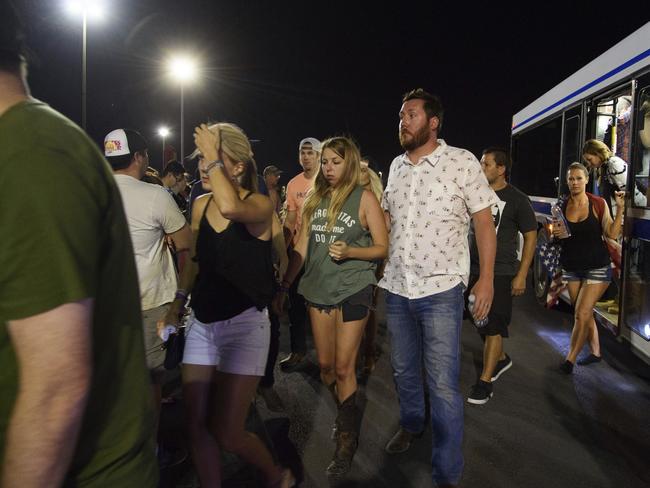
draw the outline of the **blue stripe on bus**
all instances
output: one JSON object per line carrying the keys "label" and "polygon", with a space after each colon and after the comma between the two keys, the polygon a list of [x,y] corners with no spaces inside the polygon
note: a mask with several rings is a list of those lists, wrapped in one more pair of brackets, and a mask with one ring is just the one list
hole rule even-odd
{"label": "blue stripe on bus", "polygon": [[551,214],[551,203],[546,202],[534,201],[535,200],[531,201],[532,205],[533,208],[535,212],[545,214],[550,216]]}
{"label": "blue stripe on bus", "polygon": [[650,56],[650,48],[644,52],[636,56],[593,81],[587,84],[558,101],[534,115],[513,127],[512,130],[514,130],[521,126],[526,124],[551,110],[590,88],[611,77],[623,70],[649,56]]}

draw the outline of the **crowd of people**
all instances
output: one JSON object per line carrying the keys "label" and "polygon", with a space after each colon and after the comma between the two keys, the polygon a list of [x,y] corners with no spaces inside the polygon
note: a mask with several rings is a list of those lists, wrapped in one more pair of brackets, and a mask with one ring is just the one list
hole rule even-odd
{"label": "crowd of people", "polygon": [[[151,174],[146,140],[136,131],[119,127],[105,136],[103,154],[79,127],[29,94],[21,36],[13,23],[3,22],[0,56],[0,179],[7,182],[29,177],[30,192],[10,185],[0,210],[1,245],[0,352],[2,398],[0,402],[0,471],[2,487],[79,486],[154,487],[165,448],[156,443],[162,386],[170,372],[165,366],[165,333],[186,331],[182,365],[183,400],[192,459],[202,487],[221,486],[220,450],[230,451],[259,470],[268,487],[292,487],[299,481],[244,424],[251,400],[258,391],[271,409],[283,409],[272,378],[279,349],[280,317],[288,310],[291,352],[278,363],[282,372],[293,372],[307,359],[307,322],[311,327],[321,379],[337,407],[331,436],[337,442],[326,474],[341,477],[351,470],[361,427],[356,365],[360,353],[364,375],[374,371],[377,288],[383,288],[399,414],[399,428],[384,447],[389,454],[405,452],[425,428],[427,394],[432,435],[432,483],[440,487],[459,486],[463,470],[463,398],[459,386],[462,321],[468,300],[473,304],[470,316],[484,342],[483,370],[466,399],[471,404],[484,404],[493,396],[493,383],[514,364],[504,350],[514,297],[525,293],[527,272],[534,256],[538,225],[528,197],[508,182],[511,164],[507,151],[496,146],[484,150],[480,161],[469,151],[448,145],[440,136],[444,111],[439,98],[419,88],[404,95],[399,112],[399,141],[404,151],[392,161],[385,189],[351,137],[303,138],[297,147],[302,172],[288,182],[285,193],[279,185],[281,170],[270,164],[260,177],[249,139],[241,128],[229,122],[197,126],[194,134],[200,179],[189,194],[184,165],[171,160],[160,175]],[[581,364],[599,361],[600,353],[592,309],[612,279],[610,258],[602,236],[616,240],[620,236],[624,192],[610,194],[618,210],[612,217],[606,200],[586,192],[589,170],[576,162],[567,171],[569,195],[561,206],[572,235],[562,241],[561,262],[576,312],[570,351],[559,370],[569,374],[586,341],[592,352]],[[583,160],[598,168],[599,162],[588,145]],[[555,220],[553,234],[562,237],[562,222]],[[0,17],[10,20],[14,12],[4,7]],[[516,257],[522,234],[521,258]]]}

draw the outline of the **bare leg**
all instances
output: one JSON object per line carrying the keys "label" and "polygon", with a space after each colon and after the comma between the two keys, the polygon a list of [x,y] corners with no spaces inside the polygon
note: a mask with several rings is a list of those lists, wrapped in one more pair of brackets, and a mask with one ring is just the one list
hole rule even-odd
{"label": "bare leg", "polygon": [[212,379],[216,369],[212,366],[204,366],[184,364],[182,368],[184,404],[193,461],[196,470],[202,487],[207,488],[217,488],[221,487],[220,470],[220,450],[216,439],[208,429],[208,421],[213,383]]}
{"label": "bare leg", "polygon": [[212,378],[215,389],[214,402],[215,408],[210,412],[209,427],[210,431],[224,450],[234,453],[246,462],[260,469],[269,484],[274,483],[282,478],[282,469],[276,464],[267,448],[256,435],[245,430],[245,422],[251,402],[260,379],[258,376],[240,375],[231,374],[217,371]]}
{"label": "bare leg", "polygon": [[314,307],[309,307],[309,312],[315,346],[320,368],[320,374],[322,382],[329,387],[336,381],[335,366],[336,316],[336,310],[322,311]]}
{"label": "bare leg", "polygon": [[363,334],[365,325],[368,319],[367,315],[363,319],[354,321],[343,322],[341,310],[336,310],[336,345],[335,363],[337,388],[339,401],[343,402],[346,399],[357,390],[357,385],[355,369],[357,355]]}
{"label": "bare leg", "polygon": [[499,334],[492,336],[486,336],[485,339],[483,359],[483,370],[480,379],[483,381],[490,383],[493,374],[497,364],[501,357],[505,358],[502,347],[502,338]]}
{"label": "bare leg", "polygon": [[571,339],[571,348],[565,360],[575,363],[578,355],[588,338],[593,319],[593,308],[596,302],[603,294],[606,290],[609,284],[605,282],[596,284],[583,284],[579,292],[577,300],[575,304],[575,319]]}
{"label": "bare leg", "polygon": [[592,313],[592,315],[589,329],[589,333],[588,340],[590,349],[592,354],[596,356],[600,357],[601,355],[598,332],[595,320]]}

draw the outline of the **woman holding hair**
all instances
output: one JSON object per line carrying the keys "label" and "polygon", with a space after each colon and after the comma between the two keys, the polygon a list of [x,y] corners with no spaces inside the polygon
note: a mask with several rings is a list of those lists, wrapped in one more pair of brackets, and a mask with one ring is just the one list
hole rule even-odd
{"label": "woman holding hair", "polygon": [[360,158],[358,147],[349,138],[333,137],[322,144],[321,169],[303,207],[303,222],[299,239],[293,251],[276,303],[283,303],[286,292],[304,264],[305,270],[298,289],[307,302],[320,369],[321,379],[333,395],[338,408],[336,423],[336,452],[326,471],[330,475],[342,475],[348,471],[358,444],[360,413],[356,403],[357,384],[355,370],[356,358],[372,301],[376,263],[387,256],[388,238],[383,213],[374,194],[359,186]]}
{"label": "woman holding hair", "polygon": [[273,225],[273,204],[269,198],[257,192],[257,171],[249,141],[243,132],[233,124],[219,123],[209,127],[204,124],[194,130],[202,185],[210,192],[197,199],[192,210],[192,227],[195,238],[194,259],[184,268],[181,283],[165,323],[176,324],[188,294],[192,292],[190,304],[192,311],[183,358],[183,391],[193,458],[202,488],[220,487],[220,447],[236,454],[262,472],[269,487],[288,487],[296,484],[292,472],[276,465],[269,451],[256,435],[245,430],[245,419],[260,378],[264,373],[270,338],[270,326],[267,309],[273,295],[274,281],[271,252],[274,235],[282,237],[281,228]]}
{"label": "woman holding hair", "polygon": [[[587,193],[588,171],[581,163],[574,162],[567,169],[567,181],[570,194],[562,208],[571,236],[561,240],[560,262],[563,272],[563,280],[568,282],[568,289],[574,309],[574,325],[571,337],[570,349],[565,360],[560,366],[560,371],[566,374],[571,374],[578,355],[587,340],[592,353],[578,364],[585,365],[600,361],[600,349],[598,333],[593,314],[595,304],[607,289],[612,278],[612,263],[603,238],[617,239],[621,232],[625,193],[617,191],[615,195],[616,207],[616,218],[612,219],[606,202],[603,198]],[[553,220],[553,235],[558,238],[563,234],[562,221]]]}
{"label": "woman holding hair", "polygon": [[[582,149],[582,157],[586,164],[591,168],[595,168],[599,171],[601,182],[601,192],[609,205],[613,207],[615,203],[615,191],[626,191],[628,164],[618,156],[614,156],[612,152],[606,144],[596,139],[592,139],[585,142]],[[647,201],[646,197],[637,187],[633,180],[634,192],[633,197],[635,206],[646,206]]]}

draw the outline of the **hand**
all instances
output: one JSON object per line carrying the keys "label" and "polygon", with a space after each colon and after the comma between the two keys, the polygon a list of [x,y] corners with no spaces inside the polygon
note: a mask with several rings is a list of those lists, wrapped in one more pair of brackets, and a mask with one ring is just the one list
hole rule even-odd
{"label": "hand", "polygon": [[525,291],[526,287],[526,276],[521,277],[517,274],[511,282],[511,296],[518,296],[522,295]]}
{"label": "hand", "polygon": [[488,314],[492,303],[494,292],[493,285],[493,281],[479,278],[470,293],[474,295],[475,299],[473,312],[473,316],[476,321],[483,320]]}
{"label": "hand", "polygon": [[271,305],[271,309],[274,314],[278,316],[282,315],[285,307],[284,306],[286,302],[287,298],[286,292],[282,291],[278,291],[275,295],[272,301]]}
{"label": "hand", "polygon": [[173,325],[177,327],[180,323],[181,309],[179,305],[172,303],[167,312],[161,319],[157,321],[156,325],[157,329],[157,334],[160,338],[162,332],[167,325]]}
{"label": "hand", "polygon": [[167,235],[164,238],[165,241],[168,247],[173,254],[177,253],[176,252],[175,244],[171,236]]}
{"label": "hand", "polygon": [[336,261],[344,260],[348,258],[350,249],[348,245],[343,241],[337,241],[329,246],[329,255]]}
{"label": "hand", "polygon": [[625,205],[625,196],[626,192],[624,191],[615,191],[615,202],[618,209],[623,209]]}
{"label": "hand", "polygon": [[562,221],[556,219],[552,219],[551,224],[551,228],[552,234],[555,238],[559,238],[564,232],[563,224]]}
{"label": "hand", "polygon": [[206,124],[201,124],[200,126],[195,128],[194,135],[194,140],[197,147],[206,161],[209,162],[219,159],[220,143],[220,135],[218,131],[211,131]]}

